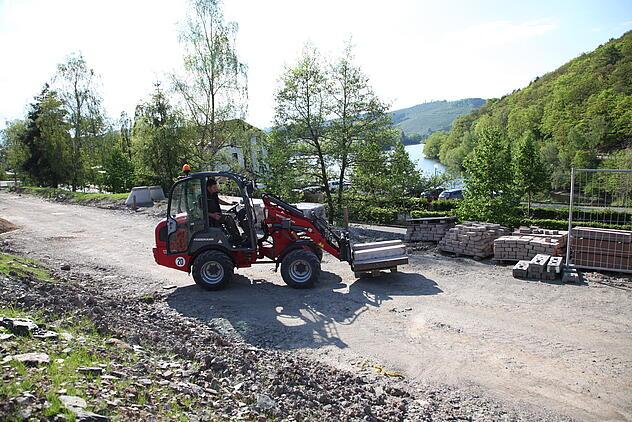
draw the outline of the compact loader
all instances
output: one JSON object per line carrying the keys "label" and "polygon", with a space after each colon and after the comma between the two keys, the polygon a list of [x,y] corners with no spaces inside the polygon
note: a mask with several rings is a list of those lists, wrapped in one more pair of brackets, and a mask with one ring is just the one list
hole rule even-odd
{"label": "compact loader", "polygon": [[[408,260],[403,243],[399,240],[351,245],[348,232],[333,228],[321,217],[312,212],[300,209],[271,194],[263,194],[263,221],[258,221],[251,196],[255,185],[236,173],[228,172],[200,172],[186,175],[175,182],[170,192],[166,219],[160,222],[155,229],[156,246],[152,249],[157,264],[191,273],[197,285],[209,290],[217,290],[226,286],[231,279],[235,268],[249,267],[256,264],[272,264],[281,268],[281,274],[285,283],[294,288],[310,288],[319,277],[323,251],[349,263],[356,275],[374,274],[382,270],[397,271],[397,266],[407,264]],[[212,224],[208,217],[206,180],[224,178],[234,181],[238,187],[241,198],[240,203],[223,212],[232,216],[243,233],[240,241],[236,242],[223,227]]]}

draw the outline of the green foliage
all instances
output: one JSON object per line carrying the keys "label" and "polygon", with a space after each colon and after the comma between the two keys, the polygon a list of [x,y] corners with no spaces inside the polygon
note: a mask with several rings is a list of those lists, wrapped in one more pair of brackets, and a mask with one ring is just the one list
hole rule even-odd
{"label": "green foliage", "polygon": [[[609,209],[597,210],[573,209],[574,220],[577,221],[587,220],[590,222],[599,222],[605,224],[628,225],[628,230],[632,224],[632,213]],[[539,219],[545,219],[565,221],[566,222],[568,218],[568,208],[536,208],[532,210],[532,218]],[[584,224],[583,222],[578,224]]]}
{"label": "green foliage", "polygon": [[44,198],[61,202],[67,202],[81,204],[88,204],[96,202],[102,202],[119,203],[127,198],[128,194],[126,193],[118,193],[114,194],[110,193],[96,193],[74,192],[64,189],[58,189],[45,187],[25,186],[20,186],[22,187],[12,189],[17,192],[36,195]]}
{"label": "green foliage", "polygon": [[388,157],[384,149],[383,138],[376,137],[370,139],[362,149],[357,154],[352,175],[352,184],[355,190],[359,190],[367,194],[374,201],[379,195],[383,195],[387,188],[386,181],[388,177]]}
{"label": "green foliage", "polygon": [[15,120],[7,123],[7,127],[2,131],[2,143],[4,154],[4,164],[8,170],[10,169],[17,173],[19,173],[22,167],[22,163],[25,162],[28,152],[22,141],[26,131],[26,120]]}
{"label": "green foliage", "polygon": [[412,218],[420,218],[435,217],[439,217],[452,215],[456,214],[454,210],[446,211],[432,211],[418,210],[414,210],[410,213]]}
{"label": "green foliage", "polygon": [[125,154],[118,148],[114,148],[105,162],[103,168],[105,172],[104,181],[104,185],[109,192],[116,193],[129,192],[133,185],[134,177],[134,166],[129,156]]}
{"label": "green foliage", "polygon": [[480,108],[467,115],[456,118],[446,139],[432,142],[428,150],[434,156],[439,143],[439,156],[442,163],[454,169],[461,170],[477,141],[476,128],[482,120],[497,126],[512,144],[529,132],[542,141],[540,156],[554,188],[568,188],[570,167],[594,168],[606,164],[600,159],[629,146],[632,138],[632,40],[632,32],[627,32],[620,38],[612,40],[590,53],[582,55],[532,82],[528,86],[500,99],[490,100]]}
{"label": "green foliage", "polygon": [[0,253],[0,273],[6,276],[13,275],[20,277],[34,278],[45,281],[51,281],[52,277],[50,271],[34,260],[18,256],[5,253]]}
{"label": "green foliage", "polygon": [[448,133],[443,131],[438,131],[433,133],[425,139],[424,146],[423,150],[425,157],[438,160],[442,144],[446,141],[448,137]]}
{"label": "green foliage", "polygon": [[383,182],[392,201],[396,203],[401,202],[402,198],[414,193],[418,194],[423,190],[421,174],[411,160],[404,146],[401,142],[397,142],[394,148],[388,158],[388,163],[386,179]]}
{"label": "green foliage", "polygon": [[547,191],[551,188],[548,183],[546,171],[541,161],[534,134],[528,130],[523,136],[517,146],[514,157],[514,171],[515,185],[519,194],[528,198],[528,213],[530,212],[531,204],[531,199],[534,194]]}
{"label": "green foliage", "polygon": [[357,222],[362,222],[378,224],[391,224],[396,221],[398,212],[397,208],[389,207],[368,206],[364,203],[362,206],[350,208],[349,215],[350,220]]}
{"label": "green foliage", "polygon": [[508,144],[501,131],[498,127],[486,124],[481,124],[478,129],[479,140],[471,157],[465,162],[466,176],[466,187],[464,198],[459,207],[459,215],[461,219],[489,222],[496,222],[512,226],[517,216],[516,210],[519,202],[514,190],[514,184],[511,166],[511,157]]}
{"label": "green foliage", "polygon": [[[568,222],[561,220],[543,219],[531,218],[529,219],[524,219],[520,220],[520,225],[529,226],[534,225],[541,228],[563,230],[568,230]],[[630,225],[615,224],[611,224],[599,222],[582,222],[581,226],[585,227],[604,228],[622,230],[630,230]]]}
{"label": "green foliage", "polygon": [[[379,183],[384,184],[384,179],[378,180],[375,173],[370,175],[356,163],[367,163],[382,176],[387,174],[383,149],[392,143],[397,135],[386,112],[387,106],[379,100],[370,87],[368,79],[354,62],[351,46],[347,44],[341,57],[330,67],[322,66],[323,61],[317,49],[310,45],[306,45],[297,63],[282,74],[280,87],[275,94],[276,106],[273,148],[284,148],[284,152],[269,150],[268,165],[282,171],[289,162],[295,167],[285,174],[274,173],[269,177],[271,186],[280,191],[287,191],[293,188],[317,185],[323,191],[330,219],[341,214],[344,197],[344,186],[350,171],[360,171],[352,176],[356,182],[369,185],[369,190],[377,194]],[[298,171],[300,186],[290,186],[289,176]],[[330,181],[338,182],[336,189],[332,189]]]}
{"label": "green foliage", "polygon": [[65,120],[65,111],[55,92],[46,85],[31,106],[25,128],[21,135],[16,141],[22,145],[18,148],[22,150],[20,169],[27,177],[38,185],[56,187],[60,184],[69,181],[72,165],[70,154],[70,139],[68,131],[69,127]]}
{"label": "green foliage", "polygon": [[247,107],[247,67],[240,59],[236,48],[237,24],[225,20],[221,2],[214,0],[189,0],[188,5],[187,17],[181,29],[180,38],[183,49],[183,74],[171,76],[174,90],[180,95],[185,105],[189,129],[197,142],[191,147],[194,153],[189,161],[196,168],[202,170],[211,170],[217,162],[220,150],[232,143],[241,130],[233,121],[244,119]]}
{"label": "green foliage", "polygon": [[137,116],[134,124],[132,138],[132,147],[137,179],[142,183],[161,185],[165,191],[169,190],[173,182],[179,174],[182,164],[190,161],[191,153],[191,147],[183,121],[179,114],[173,109],[159,84],[156,84],[154,93],[147,102],[137,107]]}
{"label": "green foliage", "polygon": [[102,143],[100,137],[106,129],[104,113],[101,106],[102,99],[96,89],[97,78],[94,69],[90,68],[81,53],[73,53],[62,63],[58,65],[57,72],[54,79],[56,90],[67,113],[69,126],[73,129],[69,152],[72,165],[67,169],[70,173],[70,181],[73,191],[91,181],[94,185],[95,180],[88,180],[87,176],[91,167],[95,165],[95,157],[101,150]]}
{"label": "green foliage", "polygon": [[265,146],[268,153],[265,159],[268,170],[263,176],[263,181],[265,185],[265,190],[289,201],[295,201],[299,199],[297,189],[309,182],[303,181],[305,170],[303,167],[303,161],[296,157],[297,152],[293,145],[286,137],[281,134],[279,129],[274,129],[266,139]]}

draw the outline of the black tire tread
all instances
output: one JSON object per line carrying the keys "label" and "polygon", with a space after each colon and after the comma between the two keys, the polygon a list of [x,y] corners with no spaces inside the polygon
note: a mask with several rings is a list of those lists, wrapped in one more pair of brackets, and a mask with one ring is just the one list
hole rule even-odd
{"label": "black tire tread", "polygon": [[[223,252],[215,250],[211,250],[203,252],[197,256],[193,264],[192,275],[196,284],[206,290],[216,291],[225,288],[232,278],[234,271],[234,265],[230,257]],[[210,260],[214,260],[222,265],[224,272],[224,277],[221,282],[213,285],[206,284],[202,279],[200,275],[199,270],[203,263]]]}
{"label": "black tire tread", "polygon": [[[288,253],[281,262],[281,274],[285,283],[292,288],[303,289],[311,288],[319,278],[321,269],[320,260],[312,251],[308,251],[304,249],[298,249]],[[309,280],[303,283],[298,283],[294,282],[289,274],[289,269],[292,262],[298,259],[302,259],[308,262],[312,268],[312,275]]]}

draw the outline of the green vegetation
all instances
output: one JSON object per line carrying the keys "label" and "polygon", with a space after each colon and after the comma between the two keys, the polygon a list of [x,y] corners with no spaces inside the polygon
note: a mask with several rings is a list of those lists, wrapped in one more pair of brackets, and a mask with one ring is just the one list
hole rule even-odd
{"label": "green vegetation", "polygon": [[[353,173],[354,182],[373,190],[373,194],[387,195],[399,197],[406,191],[415,186],[420,178],[401,142],[397,142],[397,134],[386,111],[388,107],[374,93],[366,76],[354,62],[353,51],[348,43],[342,54],[331,66],[323,66],[324,60],[314,46],[306,45],[297,63],[282,74],[280,87],[275,94],[276,106],[275,125],[270,136],[271,142],[267,162],[270,169],[264,181],[273,193],[282,194],[307,186],[318,186],[323,193],[330,220],[341,216],[346,193],[344,185]],[[384,153],[384,148],[395,147],[391,154]]]}
{"label": "green vegetation", "polygon": [[468,114],[482,106],[485,102],[485,99],[475,98],[470,98],[454,101],[434,101],[416,105],[408,108],[396,110],[389,112],[393,122],[394,126],[401,130],[404,135],[403,144],[419,143],[425,138],[433,132],[449,130],[454,119],[460,116]]}
{"label": "green vegetation", "polygon": [[466,187],[458,212],[461,219],[468,220],[490,222],[496,222],[510,226],[514,225],[518,216],[516,212],[519,202],[512,172],[509,145],[498,127],[490,125],[479,125],[477,135],[479,139],[473,154],[464,162]]}
{"label": "green vegetation", "polygon": [[[113,417],[117,416],[117,406],[111,406],[97,396],[100,390],[105,390],[108,394],[108,400],[115,400],[126,406],[145,404],[155,396],[169,397],[162,408],[166,417],[180,420],[185,416],[187,410],[197,402],[192,398],[187,405],[184,400],[178,400],[178,394],[168,386],[159,386],[155,383],[141,389],[134,386],[133,381],[124,377],[115,376],[104,382],[98,374],[83,373],[77,369],[82,367],[93,368],[102,368],[103,372],[120,371],[138,364],[140,357],[133,350],[108,341],[108,337],[98,333],[95,327],[89,320],[78,318],[72,315],[46,315],[40,312],[27,312],[20,309],[2,306],[0,310],[0,316],[12,318],[25,318],[33,320],[38,324],[63,336],[53,340],[44,340],[35,338],[30,335],[20,335],[4,341],[4,350],[9,356],[36,351],[46,353],[50,360],[49,364],[33,367],[17,361],[10,360],[0,376],[0,401],[6,403],[3,407],[5,421],[23,420],[19,414],[21,407],[9,399],[19,397],[26,393],[32,394],[36,402],[48,402],[45,406],[34,414],[38,418],[51,418],[57,415],[62,415],[68,420],[75,420],[75,415],[65,407],[60,399],[61,395],[76,396],[85,399],[88,405],[86,410]],[[9,332],[5,329],[0,327],[0,334]]]}
{"label": "green vegetation", "polygon": [[[196,170],[205,170],[235,163],[233,158],[219,152],[226,146],[240,146],[249,160],[252,155],[253,128],[243,122],[247,99],[246,68],[239,60],[234,44],[237,28],[233,22],[225,22],[220,3],[212,0],[190,0],[188,18],[181,29],[184,69],[183,75],[170,75],[168,89],[162,88],[163,83],[157,80],[153,93],[138,101],[133,119],[123,112],[117,121],[108,119],[103,109],[98,74],[80,53],[71,53],[57,68],[35,98],[24,118],[9,122],[0,135],[0,176],[11,169],[24,184],[53,188],[64,187],[74,191],[88,187],[115,193],[128,192],[133,185],[161,185],[166,192],[186,161]],[[238,169],[255,179],[260,179],[261,168],[254,169],[251,162]],[[166,93],[174,93],[181,98],[172,98]],[[261,139],[262,131],[255,133]]]}
{"label": "green vegetation", "polygon": [[534,136],[535,149],[541,158],[554,189],[567,188],[570,181],[569,172],[571,167],[582,168],[611,167],[614,161],[621,160],[620,154],[630,158],[630,141],[632,134],[632,32],[628,32],[620,38],[612,40],[590,53],[584,54],[562,66],[558,69],[535,80],[526,87],[499,99],[490,100],[483,106],[470,114],[456,119],[449,133],[436,136],[431,142],[427,142],[424,150],[427,156],[440,159],[445,165],[463,171],[466,158],[474,154],[474,147],[479,141],[476,126],[489,123],[498,126],[512,148],[529,132]]}
{"label": "green vegetation", "polygon": [[[9,329],[0,326],[0,335],[14,334],[1,342],[2,355],[6,360],[0,373],[0,413],[6,421],[18,421],[28,419],[47,420],[59,415],[65,420],[75,421],[76,415],[64,406],[59,396],[74,396],[82,398],[87,402],[86,410],[116,419],[138,419],[139,413],[135,406],[143,406],[144,412],[151,406],[155,415],[170,420],[187,420],[186,413],[199,404],[197,397],[183,396],[170,385],[160,384],[162,362],[167,361],[180,368],[186,363],[171,355],[160,354],[145,348],[141,355],[131,346],[120,340],[110,338],[89,319],[77,313],[56,314],[45,308],[22,309],[5,302],[0,305],[0,317],[32,320],[43,331],[55,333],[53,338],[37,338],[32,331],[11,333]],[[0,274],[12,278],[30,277],[40,282],[58,283],[40,263],[31,259],[0,253]],[[34,352],[46,354],[49,362],[30,365],[8,357]],[[23,412],[30,408],[30,416],[25,417]],[[29,401],[22,401],[21,397],[29,397]]]}
{"label": "green vegetation", "polygon": [[98,193],[73,192],[63,189],[59,189],[43,187],[29,186],[18,187],[13,190],[17,192],[31,194],[48,199],[64,202],[68,202],[82,204],[87,204],[101,202],[121,203],[127,199],[128,195],[127,193],[120,193],[114,194]]}
{"label": "green vegetation", "polygon": [[0,274],[7,276],[27,277],[34,278],[45,281],[51,281],[52,277],[50,271],[34,260],[14,255],[3,253],[0,252]]}

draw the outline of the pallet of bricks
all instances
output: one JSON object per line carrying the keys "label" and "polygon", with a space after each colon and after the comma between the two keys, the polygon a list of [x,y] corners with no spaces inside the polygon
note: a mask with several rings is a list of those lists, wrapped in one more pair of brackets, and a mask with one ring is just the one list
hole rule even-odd
{"label": "pallet of bricks", "polygon": [[509,261],[530,260],[538,254],[543,254],[551,256],[564,256],[566,249],[568,231],[542,229],[538,227],[532,226],[530,227],[521,227],[513,232],[511,235],[500,237],[494,241],[494,259],[497,261]]}
{"label": "pallet of bricks", "polygon": [[572,263],[577,267],[579,267],[628,272],[632,270],[632,231],[582,227],[576,227],[572,229],[571,245],[572,255]]}
{"label": "pallet of bricks", "polygon": [[498,224],[481,223],[473,222],[465,222],[450,229],[439,243],[439,249],[446,252],[451,252],[460,255],[465,255],[477,258],[485,258],[493,255],[494,240],[509,233],[508,229]]}
{"label": "pallet of bricks", "polygon": [[439,242],[444,237],[448,230],[454,227],[456,222],[456,217],[429,217],[427,218],[415,218],[407,220],[407,230],[405,240],[407,242],[419,242],[423,241],[434,242]]}

